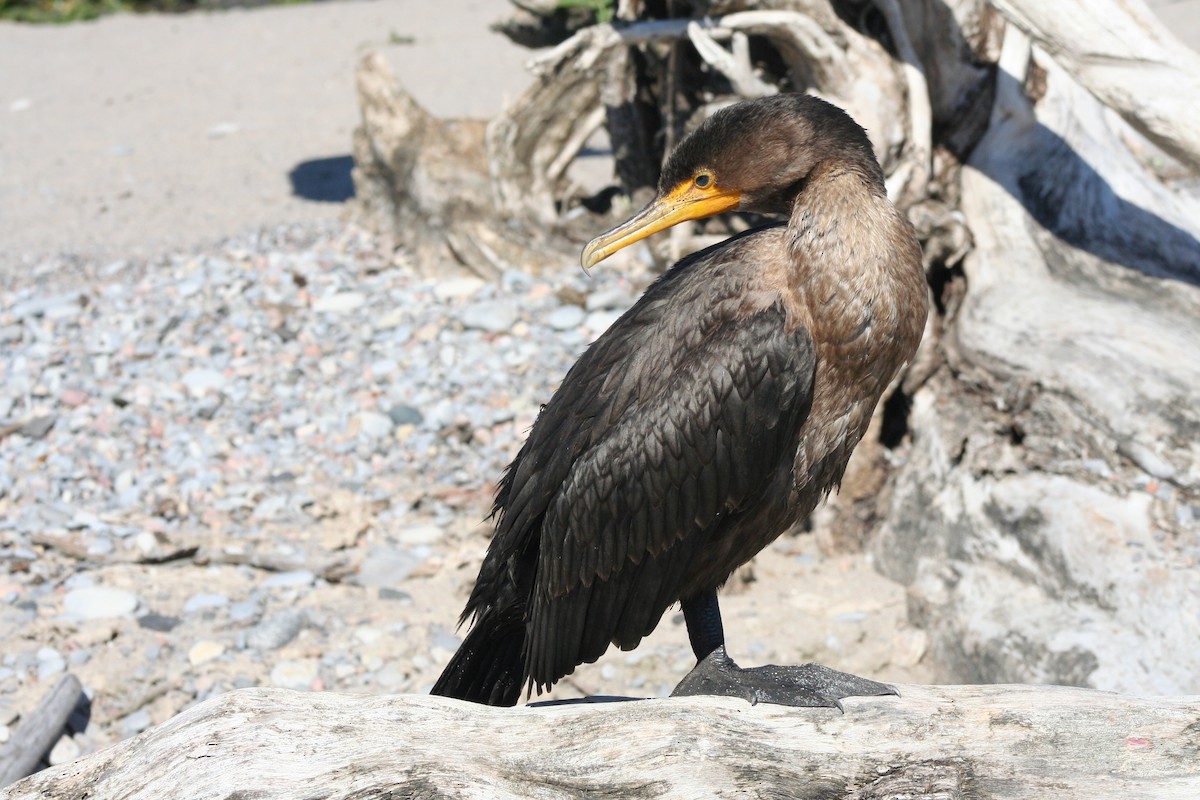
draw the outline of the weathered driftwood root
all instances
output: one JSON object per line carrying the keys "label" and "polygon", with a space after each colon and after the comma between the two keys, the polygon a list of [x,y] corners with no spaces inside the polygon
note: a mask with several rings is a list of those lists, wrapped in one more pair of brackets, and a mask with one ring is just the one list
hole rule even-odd
{"label": "weathered driftwood root", "polygon": [[[373,52],[363,58],[356,76],[363,122],[354,134],[356,200],[352,212],[356,219],[409,251],[419,272],[430,276],[463,269],[491,279],[509,268],[535,272],[551,263],[561,263],[571,250],[533,221],[534,214],[515,216],[497,212],[496,195],[485,139],[487,124],[477,120],[440,120],[423,109],[403,90],[383,57]],[[518,137],[510,144],[516,149],[534,137],[529,127],[526,137]]]}
{"label": "weathered driftwood root", "polygon": [[[1200,573],[1200,452],[1196,434],[1200,429],[1200,361],[1193,356],[1200,329],[1200,209],[1196,197],[1161,180],[1128,145],[1139,140],[1071,71],[1122,62],[1129,53],[1096,49],[1112,39],[1079,41],[1090,57],[1058,60],[992,11],[980,17],[969,4],[958,4],[954,21],[996,65],[987,118],[958,175],[958,212],[971,232],[973,247],[958,269],[942,272],[937,347],[942,366],[907,398],[909,447],[893,475],[874,548],[881,569],[909,586],[912,620],[930,633],[935,661],[947,681],[1072,683],[1119,691],[1200,692]],[[971,71],[953,72],[960,57],[928,40],[921,52],[929,74],[970,98]],[[1088,14],[1114,29],[1137,29],[1127,3],[1093,3]],[[1158,117],[1162,130],[1178,130],[1200,101],[1200,95],[1179,103],[1174,118]],[[1125,118],[1147,113],[1146,97],[1130,96],[1121,112]],[[1041,31],[1034,40],[1061,40],[1061,31]]]}
{"label": "weathered driftwood root", "polygon": [[32,712],[20,723],[11,739],[0,750],[0,788],[7,786],[35,771],[39,763],[62,734],[68,719],[79,703],[82,693],[80,681],[74,675],[66,674],[50,689]]}
{"label": "weathered driftwood root", "polygon": [[900,698],[848,700],[845,712],[749,705],[726,698],[695,698],[496,709],[431,696],[372,697],[259,689],[235,691],[210,700],[141,735],[76,762],[39,773],[0,793],[2,800],[65,800],[69,798],[341,798],[796,797],[863,800],[904,797],[983,798],[1194,800],[1200,793],[1200,697],[1142,699],[1060,687],[902,687]]}

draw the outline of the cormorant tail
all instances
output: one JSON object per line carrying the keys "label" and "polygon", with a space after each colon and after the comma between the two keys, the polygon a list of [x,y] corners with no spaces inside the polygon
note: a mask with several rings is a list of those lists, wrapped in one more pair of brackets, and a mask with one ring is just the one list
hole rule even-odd
{"label": "cormorant tail", "polygon": [[493,613],[478,618],[458,650],[454,655],[433,687],[431,694],[496,706],[513,706],[518,702],[525,679],[523,652],[525,639],[525,627],[522,621],[497,619]]}

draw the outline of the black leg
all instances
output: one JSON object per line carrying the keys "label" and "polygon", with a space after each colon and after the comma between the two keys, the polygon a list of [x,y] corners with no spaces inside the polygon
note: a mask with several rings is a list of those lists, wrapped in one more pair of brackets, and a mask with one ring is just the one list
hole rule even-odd
{"label": "black leg", "polygon": [[793,666],[766,665],[761,667],[742,669],[725,652],[723,628],[716,592],[712,591],[681,601],[691,645],[698,661],[697,665],[672,692],[672,696],[727,696],[740,697],[753,704],[760,702],[803,707],[842,707],[839,701],[845,697],[864,696],[897,695],[894,687],[841,672],[816,664]]}
{"label": "black leg", "polygon": [[680,601],[691,645],[698,662],[702,661],[718,648],[724,646],[724,634],[716,590]]}

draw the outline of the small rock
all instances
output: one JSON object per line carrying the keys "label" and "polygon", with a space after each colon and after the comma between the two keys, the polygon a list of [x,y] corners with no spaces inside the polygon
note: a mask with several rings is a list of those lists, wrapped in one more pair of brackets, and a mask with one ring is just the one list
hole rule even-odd
{"label": "small rock", "polygon": [[633,299],[625,290],[619,287],[610,287],[591,292],[585,298],[585,309],[590,312],[600,310],[622,310],[632,305]]}
{"label": "small rock", "polygon": [[184,606],[183,613],[190,614],[205,609],[220,608],[229,605],[229,598],[223,594],[211,593],[202,593],[194,595],[187,600]]}
{"label": "small rock", "polygon": [[384,636],[384,632],[376,628],[366,627],[360,627],[355,630],[354,635],[362,644],[369,646],[376,644]]}
{"label": "small rock", "polygon": [[379,587],[377,595],[380,599],[396,601],[403,605],[410,605],[414,602],[412,596],[407,592],[390,587]]}
{"label": "small rock", "polygon": [[288,503],[288,499],[286,495],[269,495],[260,501],[255,507],[252,512],[252,517],[257,520],[272,520],[281,514],[286,508]]}
{"label": "small rock", "polygon": [[279,662],[271,671],[270,678],[273,684],[280,687],[304,691],[309,690],[318,675],[318,660],[314,658],[306,658]]}
{"label": "small rock", "polygon": [[318,312],[336,314],[341,314],[356,310],[366,303],[366,297],[363,293],[350,291],[352,292],[339,292],[322,297],[313,304],[313,310]]}
{"label": "small rock", "polygon": [[261,650],[276,650],[291,642],[297,635],[304,625],[306,617],[302,611],[295,609],[286,609],[265,619],[249,631],[246,636],[246,642],[249,647]]}
{"label": "small rock", "polygon": [[364,411],[357,415],[359,431],[371,439],[381,439],[391,435],[394,423],[390,416],[372,411]]}
{"label": "small rock", "polygon": [[192,666],[196,666],[206,663],[215,659],[222,655],[225,651],[225,645],[219,642],[208,640],[202,640],[195,643],[188,651],[188,661]]}
{"label": "small rock", "polygon": [[412,546],[433,544],[441,541],[445,534],[441,527],[434,525],[412,525],[399,530],[396,534],[396,539],[399,544]]}
{"label": "small rock", "polygon": [[257,603],[250,601],[243,601],[231,605],[229,609],[229,618],[231,622],[238,623],[247,621],[252,619],[258,615],[259,611]]}
{"label": "small rock", "polygon": [[363,560],[355,579],[360,586],[393,587],[401,583],[419,566],[429,557],[429,547],[417,546],[410,550],[385,547],[372,547]]}
{"label": "small rock", "polygon": [[124,738],[128,738],[138,734],[147,729],[151,726],[152,722],[149,712],[143,708],[125,716],[121,721],[120,725],[122,734]]}
{"label": "small rock", "polygon": [[389,663],[373,675],[374,682],[381,688],[387,692],[396,693],[406,690],[412,685],[408,675],[394,663]]}
{"label": "small rock", "polygon": [[25,423],[18,431],[22,435],[31,439],[42,439],[52,429],[57,420],[57,415],[46,415],[37,417]]}
{"label": "small rock", "polygon": [[585,313],[580,307],[573,305],[565,305],[554,310],[544,319],[544,323],[552,329],[562,331],[570,330],[579,327],[585,319]]}
{"label": "small rock", "polygon": [[58,741],[51,750],[48,756],[48,762],[52,767],[72,761],[80,757],[82,751],[78,743],[70,736],[64,735]]}
{"label": "small rock", "polygon": [[86,403],[90,399],[88,394],[80,389],[68,388],[61,393],[59,398],[61,403],[66,406],[73,408],[78,407]]}
{"label": "small rock", "polygon": [[137,608],[138,598],[131,593],[120,589],[104,587],[86,587],[71,591],[64,597],[64,608],[67,613],[85,619],[98,619],[129,615]]}
{"label": "small rock", "polygon": [[475,293],[486,285],[482,279],[471,277],[462,277],[439,282],[433,289],[434,297],[442,301],[464,297]]}
{"label": "small rock", "polygon": [[181,621],[178,617],[164,615],[152,612],[144,615],[138,618],[138,623],[143,629],[160,632],[168,632],[175,628]]}
{"label": "small rock", "polygon": [[499,333],[509,331],[516,321],[517,316],[515,308],[510,304],[500,302],[476,303],[464,309],[460,316],[460,320],[464,327],[468,329],[480,330],[491,333]]}
{"label": "small rock", "polygon": [[200,397],[211,391],[221,392],[227,384],[227,380],[221,372],[210,368],[196,368],[185,373],[181,380],[190,393],[196,397]]}
{"label": "small rock", "polygon": [[65,671],[66,663],[62,655],[55,648],[44,647],[37,650],[37,679],[39,683],[44,682],[56,675]]}
{"label": "small rock", "polygon": [[312,585],[315,580],[315,575],[309,570],[297,570],[273,574],[265,579],[261,585],[265,588],[306,587]]}
{"label": "small rock", "polygon": [[106,556],[112,553],[114,549],[111,539],[106,538],[97,538],[88,543],[86,550],[89,555],[96,556]]}
{"label": "small rock", "polygon": [[10,727],[6,724],[0,724],[0,745],[6,744],[11,737]]}
{"label": "small rock", "polygon": [[418,425],[423,421],[424,417],[418,409],[405,405],[399,405],[388,410],[387,414],[396,426],[407,425]]}

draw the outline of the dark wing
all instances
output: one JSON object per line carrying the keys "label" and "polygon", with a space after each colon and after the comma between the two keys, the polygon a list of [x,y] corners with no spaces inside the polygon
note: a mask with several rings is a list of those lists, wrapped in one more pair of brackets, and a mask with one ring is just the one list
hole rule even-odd
{"label": "dark wing", "polygon": [[[716,543],[726,526],[755,504],[770,485],[778,489],[781,469],[790,477],[799,429],[810,408],[815,359],[812,339],[804,328],[787,331],[785,311],[777,305],[747,317],[664,303],[660,318],[623,342],[618,331],[610,343],[621,357],[583,359],[557,394],[576,398],[575,412],[548,419],[541,446],[546,464],[561,460],[554,472],[566,471],[549,496],[530,498],[543,509],[525,648],[529,680],[547,686],[580,664],[597,659],[612,641],[630,648],[653,629],[668,606],[677,600],[695,556]],[[505,515],[528,513],[523,498],[510,489]]]}

